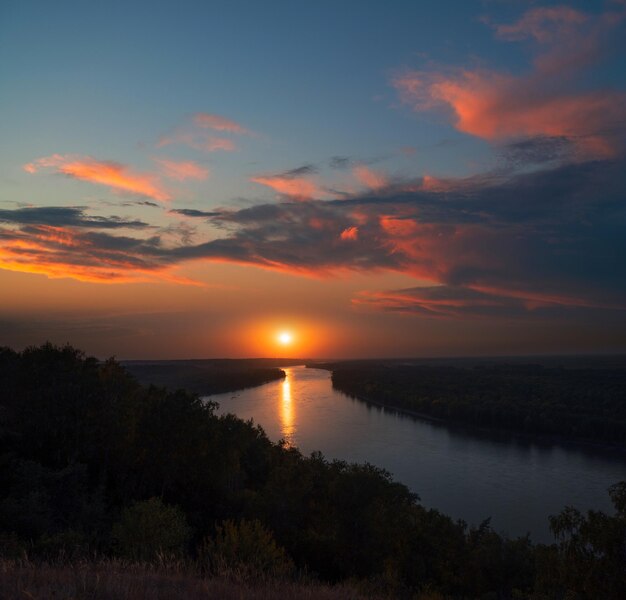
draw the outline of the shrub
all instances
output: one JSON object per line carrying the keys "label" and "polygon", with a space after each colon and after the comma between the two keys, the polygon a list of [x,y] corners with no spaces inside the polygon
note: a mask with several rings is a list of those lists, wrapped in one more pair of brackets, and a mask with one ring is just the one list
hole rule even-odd
{"label": "shrub", "polygon": [[184,513],[178,508],[164,504],[160,499],[153,497],[146,501],[136,503],[123,511],[119,522],[114,525],[112,535],[120,554],[129,558],[137,560],[152,560],[160,554],[177,556],[182,553],[191,533],[186,521]]}
{"label": "shrub", "polygon": [[203,546],[204,558],[212,572],[222,574],[234,574],[244,578],[254,578],[262,576],[285,577],[294,571],[294,564],[283,548],[277,544],[271,531],[265,528],[261,522],[257,520],[250,521],[244,520],[237,522],[226,520],[217,525],[215,537],[206,539]]}

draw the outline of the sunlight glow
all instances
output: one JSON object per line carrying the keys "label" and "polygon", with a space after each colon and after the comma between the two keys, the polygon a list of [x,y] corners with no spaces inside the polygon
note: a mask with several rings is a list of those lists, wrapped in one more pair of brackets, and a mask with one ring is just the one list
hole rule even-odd
{"label": "sunlight glow", "polygon": [[288,345],[292,343],[293,339],[293,335],[290,332],[284,331],[278,334],[277,338],[280,344],[284,345]]}
{"label": "sunlight glow", "polygon": [[293,445],[294,441],[295,427],[295,418],[294,409],[291,391],[291,384],[290,382],[291,374],[289,369],[285,369],[286,377],[282,383],[281,396],[279,403],[279,411],[282,437],[288,447]]}

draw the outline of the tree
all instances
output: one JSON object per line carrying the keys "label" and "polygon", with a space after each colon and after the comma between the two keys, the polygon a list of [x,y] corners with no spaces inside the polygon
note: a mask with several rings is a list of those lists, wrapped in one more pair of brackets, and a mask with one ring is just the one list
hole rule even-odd
{"label": "tree", "polygon": [[179,555],[183,552],[190,537],[191,531],[181,510],[176,507],[164,504],[160,499],[153,497],[146,501],[138,502],[127,508],[123,511],[119,522],[114,525],[112,535],[120,554],[136,560],[152,560],[160,554],[171,555]]}

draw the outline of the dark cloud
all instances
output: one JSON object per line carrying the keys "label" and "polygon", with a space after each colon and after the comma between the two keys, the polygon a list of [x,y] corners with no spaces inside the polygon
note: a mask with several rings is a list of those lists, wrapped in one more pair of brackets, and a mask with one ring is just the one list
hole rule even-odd
{"label": "dark cloud", "polygon": [[586,311],[600,309],[604,312],[626,310],[626,306],[604,305],[572,297],[544,294],[520,293],[513,290],[504,290],[499,293],[452,285],[439,285],[377,292],[362,292],[353,299],[354,304],[368,307],[387,312],[395,312],[435,318],[454,318],[458,317],[515,318],[527,316],[550,318],[563,314],[564,310],[582,313]]}
{"label": "dark cloud", "polygon": [[293,179],[309,175],[315,174],[318,172],[318,168],[312,164],[306,164],[277,174],[274,176],[286,179]]}
{"label": "dark cloud", "polygon": [[[414,183],[335,201],[262,205],[228,213],[216,218],[235,228],[229,238],[173,251],[178,258],[217,257],[299,272],[331,272],[338,269],[370,270],[390,269],[456,288],[491,290],[492,295],[536,303],[540,297],[552,299],[555,306],[577,305],[618,306],[626,304],[626,282],[615,265],[626,264],[626,204],[624,200],[626,173],[623,161],[594,161],[506,176],[499,173],[443,182],[439,188],[429,190]],[[359,232],[350,239],[342,238],[342,233],[353,226]]]}
{"label": "dark cloud", "polygon": [[223,213],[219,211],[205,211],[193,209],[173,209],[168,212],[194,218],[210,218],[219,216]]}
{"label": "dark cloud", "polygon": [[510,164],[516,167],[527,165],[537,165],[550,162],[562,162],[571,157],[575,150],[572,140],[563,136],[557,137],[552,137],[540,136],[516,141],[508,144],[502,148],[501,154],[506,163]]}
{"label": "dark cloud", "polygon": [[330,168],[338,170],[344,170],[349,168],[352,166],[352,162],[349,157],[341,156],[334,156],[330,158],[329,163]]}
{"label": "dark cloud", "polygon": [[[434,308],[450,316],[457,305],[458,314],[534,314],[571,309],[619,309],[626,306],[626,278],[622,275],[626,259],[626,166],[623,160],[605,160],[492,173],[461,179],[407,181],[378,190],[330,201],[286,202],[220,211],[210,217],[221,237],[194,244],[190,235],[140,237],[114,235],[104,229],[120,225],[88,228],[93,219],[74,213],[36,218],[28,210],[8,211],[12,227],[0,228],[0,245],[13,263],[71,266],[70,271],[112,279],[132,276],[133,270],[158,276],[173,266],[192,259],[230,261],[295,273],[323,276],[347,270],[371,272],[382,270],[396,271],[433,285],[404,291],[403,302],[392,309],[419,314],[432,314]],[[389,310],[388,299],[397,292],[385,292],[379,296],[360,297],[360,303]],[[64,224],[63,236],[49,224]]]}
{"label": "dark cloud", "polygon": [[36,224],[63,227],[64,226],[105,229],[112,229],[125,228],[142,229],[150,227],[147,223],[137,220],[128,220],[115,216],[102,217],[85,215],[83,207],[27,207],[10,210],[0,210],[0,222],[19,224]]}

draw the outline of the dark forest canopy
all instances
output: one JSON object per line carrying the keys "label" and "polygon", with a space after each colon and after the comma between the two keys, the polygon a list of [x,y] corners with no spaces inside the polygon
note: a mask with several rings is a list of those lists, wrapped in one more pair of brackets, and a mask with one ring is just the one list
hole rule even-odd
{"label": "dark forest canopy", "polygon": [[146,361],[124,361],[123,365],[141,384],[163,386],[173,389],[184,389],[200,395],[208,395],[228,392],[255,386],[285,377],[285,373],[278,367],[299,364],[298,361],[287,359],[208,359],[204,360]]}
{"label": "dark forest canopy", "polygon": [[527,538],[507,539],[494,532],[487,522],[473,528],[420,505],[418,497],[380,468],[327,460],[319,452],[305,458],[298,450],[272,443],[259,427],[230,415],[216,416],[213,405],[188,392],[141,385],[115,360],[100,362],[69,346],[60,348],[48,344],[19,352],[0,348],[0,550],[6,557],[25,551],[39,558],[100,556],[152,561],[161,552],[194,561],[200,572],[211,574],[224,567],[275,578],[292,578],[305,570],[328,582],[349,581],[399,597],[453,598],[614,599],[625,597],[626,483],[615,484],[610,491],[616,511],[615,515],[566,509],[551,520],[555,545],[535,545]]}
{"label": "dark forest canopy", "polygon": [[626,446],[626,359],[617,357],[602,359],[593,357],[588,359],[564,359],[562,364],[556,359],[549,359],[543,364],[519,361],[513,362],[423,361],[418,364],[408,364],[399,362],[349,361],[318,365],[333,371],[332,379],[334,388],[355,398],[446,421],[484,428],[502,429],[527,434],[558,436],[574,440],[587,440]]}

